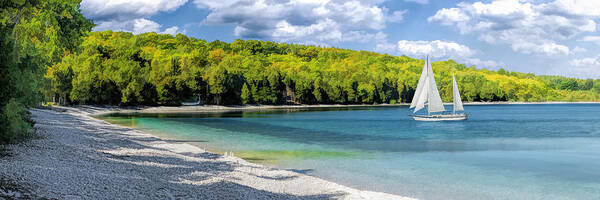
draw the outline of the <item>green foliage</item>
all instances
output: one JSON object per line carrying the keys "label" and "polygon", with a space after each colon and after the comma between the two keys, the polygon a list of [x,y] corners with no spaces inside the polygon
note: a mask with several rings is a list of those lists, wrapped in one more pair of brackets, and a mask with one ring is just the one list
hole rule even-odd
{"label": "green foliage", "polygon": [[593,84],[592,90],[596,93],[600,93],[600,79],[596,80],[595,80]]}
{"label": "green foliage", "polygon": [[27,112],[23,109],[23,105],[17,102],[16,99],[11,99],[2,109],[2,115],[0,115],[0,125],[2,125],[4,133],[0,135],[0,141],[8,142],[12,142],[17,141],[24,138],[28,135],[29,131],[30,124],[27,122],[28,120]]}
{"label": "green foliage", "polygon": [[[0,116],[3,120],[0,129],[0,142],[11,142],[26,134],[30,126],[26,121],[26,112],[24,108],[36,105],[42,101],[45,93],[66,96],[64,91],[70,90],[71,84],[67,83],[74,72],[64,65],[57,66],[48,77],[56,80],[45,80],[44,75],[47,67],[60,61],[64,57],[77,48],[82,40],[81,36],[90,31],[93,24],[82,16],[79,9],[79,1],[71,0],[13,0],[0,2],[0,48]],[[42,86],[46,83],[62,83],[50,86]],[[49,92],[41,90],[51,90]]]}
{"label": "green foliage", "polygon": [[250,102],[251,98],[251,94],[249,89],[248,88],[247,84],[244,84],[242,88],[241,94],[242,104],[246,104]]}
{"label": "green foliage", "polygon": [[[411,102],[424,61],[403,56],[399,57],[371,52],[288,44],[251,40],[236,40],[230,44],[219,41],[210,42],[181,35],[173,36],[164,34],[148,33],[137,35],[119,32],[106,31],[93,33],[86,37],[81,46],[81,53],[66,56],[61,63],[55,65],[57,73],[47,75],[54,81],[59,89],[71,93],[71,100],[77,103],[142,104],[178,104],[184,99],[201,96],[204,102],[215,104],[282,104],[288,101],[307,104],[327,103],[362,104]],[[465,101],[595,101],[598,96],[598,81],[510,72],[500,68],[497,72],[466,66],[450,60],[432,63],[441,96],[445,102],[452,101],[452,75],[455,75]],[[61,78],[60,74],[69,74],[68,67],[73,69],[72,89],[68,91],[69,79]]]}
{"label": "green foliage", "polygon": [[558,89],[564,90],[568,90],[572,91],[580,89],[579,88],[579,84],[578,86],[577,80],[571,79],[567,79],[569,80],[563,81],[559,86],[558,84]]}

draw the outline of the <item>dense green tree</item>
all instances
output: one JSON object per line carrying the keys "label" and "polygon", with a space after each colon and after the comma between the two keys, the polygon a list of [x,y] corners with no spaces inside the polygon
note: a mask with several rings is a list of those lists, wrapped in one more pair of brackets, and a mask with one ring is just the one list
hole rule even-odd
{"label": "dense green tree", "polygon": [[578,83],[576,79],[570,78],[572,79],[567,79],[566,81],[562,81],[560,85],[558,85],[558,88],[562,90],[569,90],[573,91],[574,90],[578,90],[579,88],[579,87]]}
{"label": "dense green tree", "polygon": [[[2,0],[0,4],[0,112],[0,142],[11,142],[27,134],[30,125],[27,121],[25,108],[36,105],[43,100],[43,94],[57,94],[65,98],[65,92],[71,87],[67,84],[42,87],[44,83],[57,81],[44,81],[44,76],[47,67],[61,60],[63,56],[68,55],[78,47],[81,41],[81,36],[91,30],[92,23],[80,15],[79,0]],[[53,72],[51,77],[58,79],[63,82],[67,82],[73,74],[68,68],[63,65]],[[43,87],[56,92],[42,92]]]}
{"label": "dense green tree", "polygon": [[588,90],[592,89],[594,84],[594,80],[592,79],[585,79],[582,84],[578,84],[580,85],[579,89],[582,90]]}
{"label": "dense green tree", "polygon": [[596,79],[593,84],[592,90],[595,92],[600,94],[600,79]]}
{"label": "dense green tree", "polygon": [[[58,86],[53,90],[59,96],[70,93],[71,101],[76,103],[143,104],[177,104],[186,99],[196,99],[199,95],[204,102],[212,104],[281,104],[287,102],[310,104],[325,103],[360,104],[411,102],[424,61],[403,56],[398,57],[371,52],[278,43],[250,40],[236,40],[230,44],[219,41],[210,42],[181,35],[173,36],[164,34],[148,33],[138,35],[107,31],[93,33],[86,37],[78,54],[66,56],[61,63],[54,65],[56,69],[46,75]],[[456,76],[464,101],[595,101],[599,95],[594,81],[590,81],[556,76],[543,76],[502,70],[492,71],[470,67],[449,60],[432,63],[441,96],[447,102],[452,100],[452,75]],[[68,78],[62,77],[71,72],[73,77],[70,92]]]}
{"label": "dense green tree", "polygon": [[248,88],[247,84],[244,84],[242,89],[241,94],[242,104],[246,104],[250,102],[251,98],[251,94],[249,89]]}

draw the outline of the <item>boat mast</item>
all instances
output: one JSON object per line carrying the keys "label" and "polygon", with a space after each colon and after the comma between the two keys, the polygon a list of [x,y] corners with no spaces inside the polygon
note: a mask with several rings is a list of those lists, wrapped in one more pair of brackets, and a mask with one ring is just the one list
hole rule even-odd
{"label": "boat mast", "polygon": [[433,72],[430,60],[428,55],[427,60],[427,73],[428,91],[427,89],[428,94],[428,98],[427,100],[428,104],[428,108],[429,114],[437,112],[441,112],[445,111],[444,107],[443,102],[439,94]]}
{"label": "boat mast", "polygon": [[[431,91],[427,90],[427,106],[428,116],[432,115],[430,113],[430,92]],[[427,71],[427,78],[431,78],[433,77],[429,77],[429,55],[427,55],[426,65]]]}

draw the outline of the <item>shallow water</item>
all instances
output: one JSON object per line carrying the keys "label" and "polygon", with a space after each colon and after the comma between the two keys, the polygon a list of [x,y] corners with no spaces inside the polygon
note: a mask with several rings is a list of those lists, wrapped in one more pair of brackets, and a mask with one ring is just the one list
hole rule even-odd
{"label": "shallow water", "polygon": [[251,161],[283,168],[288,168],[360,189],[379,191],[423,199],[600,199],[600,104],[557,104],[553,105],[488,105],[464,106],[470,114],[470,120],[458,122],[417,122],[408,117],[408,107],[373,107],[297,110],[280,110],[219,113],[118,115],[104,116],[104,120],[148,131],[165,138],[193,140],[205,140],[209,143],[194,143],[214,151],[234,151],[236,155]]}

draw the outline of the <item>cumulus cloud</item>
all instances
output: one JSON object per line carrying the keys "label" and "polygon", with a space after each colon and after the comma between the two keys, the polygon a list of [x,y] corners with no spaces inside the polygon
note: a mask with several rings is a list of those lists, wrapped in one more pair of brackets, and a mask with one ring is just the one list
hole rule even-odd
{"label": "cumulus cloud", "polygon": [[478,58],[466,58],[462,59],[458,59],[459,62],[463,62],[467,64],[468,65],[472,65],[480,67],[484,67],[491,70],[496,70],[504,66],[506,66],[503,62],[499,62],[491,60],[482,60]]}
{"label": "cumulus cloud", "polygon": [[574,53],[580,53],[587,52],[587,49],[577,46],[576,47],[575,46],[571,52]]}
{"label": "cumulus cloud", "polygon": [[583,32],[596,32],[596,24],[594,20],[600,17],[599,1],[559,0],[545,3],[535,4],[531,1],[515,0],[499,0],[488,3],[477,2],[473,3],[459,3],[457,7],[438,10],[435,15],[428,18],[428,22],[435,22],[447,26],[456,27],[461,34],[477,34],[479,39],[488,43],[495,44],[501,43],[510,45],[513,51],[529,54],[554,55],[569,55],[569,47],[557,43],[557,41],[570,39]]}
{"label": "cumulus cloud", "polygon": [[384,52],[396,55],[405,55],[416,58],[423,58],[428,55],[432,58],[442,60],[453,59],[459,62],[482,67],[490,68],[494,69],[504,65],[503,63],[489,60],[483,60],[474,57],[479,52],[464,45],[449,41],[442,41],[438,40],[430,41],[417,41],[399,40],[396,44],[386,43],[381,43],[377,45],[376,50],[380,52]]}
{"label": "cumulus cloud", "polygon": [[518,43],[512,44],[512,48],[514,51],[531,54],[557,55],[568,55],[570,51],[568,47],[566,46],[557,44],[553,42],[540,43],[526,42],[520,42],[522,43]]}
{"label": "cumulus cloud", "polygon": [[570,70],[572,74],[576,74],[589,77],[595,76],[599,76],[600,74],[600,55],[594,58],[591,58],[573,59],[569,62],[571,66]]}
{"label": "cumulus cloud", "polygon": [[[94,30],[99,31],[108,30],[127,31],[136,34],[147,32],[160,32],[160,25],[157,23],[148,19],[150,17],[160,12],[167,12],[175,10],[187,2],[189,0],[105,0],[83,0],[81,3],[82,14],[86,17],[92,19],[97,25]],[[176,35],[178,28],[176,27],[170,27],[163,32]]]}
{"label": "cumulus cloud", "polygon": [[543,4],[539,5],[539,8],[543,13],[548,14],[566,16],[579,16],[596,17],[600,17],[600,1],[592,0],[556,0],[556,1]]}
{"label": "cumulus cloud", "polygon": [[159,33],[166,34],[177,35],[179,33],[185,34],[185,31],[179,30],[181,29],[177,26],[172,26],[174,27],[170,27],[166,29],[162,32]]}
{"label": "cumulus cloud", "polygon": [[589,42],[596,43],[594,44],[600,45],[600,36],[587,36],[583,37],[580,41]]}
{"label": "cumulus cloud", "polygon": [[591,66],[600,67],[600,56],[595,57],[597,58],[588,58],[578,59],[574,59],[570,61],[570,64],[574,66],[581,67]]}
{"label": "cumulus cloud", "polygon": [[384,35],[381,30],[385,28],[387,22],[398,22],[403,20],[403,16],[406,11],[390,11],[386,8],[379,5],[382,1],[353,0],[349,1],[333,0],[329,1],[309,0],[297,0],[281,1],[259,0],[255,1],[241,0],[222,1],[218,0],[195,0],[194,2],[199,8],[206,9],[210,11],[203,24],[235,24],[234,35],[246,38],[268,39],[283,42],[318,43],[325,43],[329,44],[346,41],[365,42],[381,39]]}
{"label": "cumulus cloud", "polygon": [[148,17],[162,11],[172,11],[178,8],[187,2],[187,0],[83,0],[80,5],[81,5],[82,13],[87,17],[98,20],[131,20],[131,19]]}
{"label": "cumulus cloud", "polygon": [[153,21],[141,18],[143,19],[136,19],[124,21],[112,20],[114,21],[104,21],[98,24],[95,29],[103,30],[126,31],[136,34],[147,32],[158,32],[160,25]]}
{"label": "cumulus cloud", "polygon": [[453,42],[447,42],[438,40],[430,41],[412,41],[402,40],[397,43],[398,52],[402,53],[402,54],[414,57],[423,57],[429,54],[431,57],[444,58],[453,58],[468,57],[473,55],[475,53],[469,47]]}
{"label": "cumulus cloud", "polygon": [[387,17],[387,21],[394,22],[402,22],[404,19],[404,14],[408,13],[407,12],[407,10],[404,10],[400,11],[394,11],[391,15]]}

